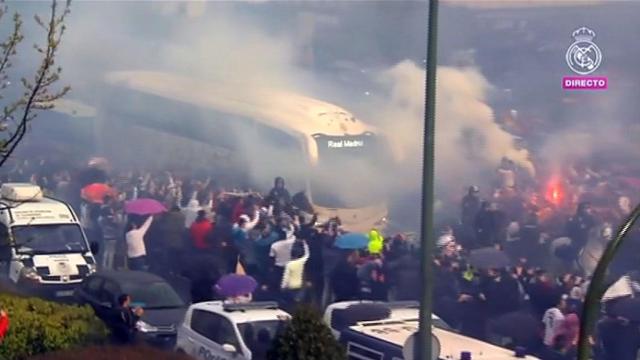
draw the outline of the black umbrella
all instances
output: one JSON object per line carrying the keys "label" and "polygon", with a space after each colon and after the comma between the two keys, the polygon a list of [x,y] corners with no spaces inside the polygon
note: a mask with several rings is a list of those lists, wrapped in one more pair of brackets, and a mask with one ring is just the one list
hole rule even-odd
{"label": "black umbrella", "polygon": [[640,298],[632,298],[624,298],[616,299],[615,302],[611,303],[607,310],[610,315],[626,318],[630,321],[640,321]]}
{"label": "black umbrella", "polygon": [[511,338],[517,345],[527,345],[533,341],[538,335],[541,324],[541,321],[529,313],[519,311],[505,314],[490,322],[490,331],[498,335]]}
{"label": "black umbrella", "polygon": [[103,170],[95,168],[86,168],[81,171],[77,176],[77,181],[81,187],[85,187],[87,185],[94,183],[102,183],[106,182],[108,178],[107,173]]}
{"label": "black umbrella", "polygon": [[495,268],[493,269],[503,268],[509,266],[511,262],[507,254],[503,251],[492,247],[488,247],[471,251],[469,258],[469,264],[476,268],[482,269],[486,269]]}

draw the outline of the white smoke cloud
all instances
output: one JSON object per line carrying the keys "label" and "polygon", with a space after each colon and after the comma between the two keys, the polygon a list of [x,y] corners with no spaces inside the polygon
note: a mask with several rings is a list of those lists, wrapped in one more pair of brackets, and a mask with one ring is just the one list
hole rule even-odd
{"label": "white smoke cloud", "polygon": [[68,98],[63,98],[55,101],[55,105],[52,111],[62,113],[68,115],[72,117],[85,118],[92,118],[96,116],[97,112],[96,108],[92,106],[85,104],[80,101],[75,100]]}
{"label": "white smoke cloud", "polygon": [[[603,155],[609,154],[610,163],[604,165],[622,164],[629,161],[637,164],[637,155],[640,148],[637,144],[638,131],[627,124],[623,110],[629,107],[630,95],[619,89],[611,89],[605,94],[600,95],[597,101],[582,101],[564,106],[565,113],[562,126],[555,129],[548,134],[537,152],[541,163],[545,164],[549,171],[556,174],[564,169],[570,164],[577,162],[592,161]],[[629,167],[633,164],[625,164],[624,167]]]}
{"label": "white smoke cloud", "polygon": [[165,1],[155,2],[152,4],[162,15],[169,16],[181,15],[183,14],[190,18],[197,18],[201,16],[205,13],[207,4],[206,0],[191,0],[187,1]]}
{"label": "white smoke cloud", "polygon": [[[436,126],[436,179],[445,187],[454,191],[477,180],[477,176],[498,165],[502,157],[508,157],[533,175],[535,171],[527,150],[518,148],[515,143],[515,138],[495,123],[492,109],[486,104],[486,95],[492,87],[477,69],[467,68],[439,67],[437,75]],[[405,61],[380,74],[379,81],[390,89],[390,101],[380,114],[381,123],[398,147],[397,151],[402,159],[411,165],[407,167],[418,171],[422,152],[422,139],[425,91],[425,71],[410,61]],[[419,175],[407,178],[419,180]]]}
{"label": "white smoke cloud", "polygon": [[[299,115],[307,107],[296,99],[287,99],[272,93],[256,93],[247,89],[262,88],[287,91],[293,94],[308,95],[315,86],[333,87],[320,78],[304,72],[295,63],[298,55],[294,39],[295,31],[285,33],[269,32],[259,23],[238,11],[234,3],[208,2],[161,2],[145,4],[101,4],[99,9],[85,6],[73,13],[82,12],[68,27],[83,31],[68,32],[64,45],[66,49],[73,49],[73,57],[65,53],[63,65],[74,70],[70,77],[74,86],[80,90],[96,81],[110,80],[114,70],[154,70],[161,74],[180,76],[191,81],[186,87],[166,88],[161,75],[149,81],[162,84],[160,94],[146,89],[134,90],[163,97],[163,101],[169,100],[198,105],[200,119],[222,116],[210,112],[211,106],[201,106],[207,101],[200,101],[218,94],[233,101],[248,101],[245,111],[233,111],[233,115],[247,116],[268,114],[268,119],[277,116],[272,113],[284,107]],[[233,124],[230,137],[234,137],[242,153],[233,154],[247,160],[245,172],[257,183],[269,187],[274,176],[281,175],[289,178],[292,188],[299,190],[304,188],[304,178],[308,171],[301,160],[303,148],[295,155],[290,149],[270,142],[249,125]],[[104,93],[93,90],[89,93],[97,108],[108,114],[114,110],[148,118],[155,117],[153,99],[127,102],[116,109]],[[168,30],[136,33],[142,14],[147,22]],[[106,19],[118,19],[107,37],[103,31]],[[290,112],[280,114],[284,117],[296,115]],[[202,133],[213,132],[217,129],[207,128]],[[256,104],[263,105],[262,109],[256,108]],[[207,84],[204,88],[196,84]],[[220,111],[229,110],[221,106]],[[184,126],[190,126],[187,119]]]}
{"label": "white smoke cloud", "polygon": [[[189,10],[186,2],[162,2],[158,3],[111,3],[77,4],[63,46],[61,64],[67,71],[65,76],[85,102],[97,108],[101,118],[109,119],[113,111],[152,119],[158,115],[153,101],[164,102],[170,99],[192,104],[187,98],[200,100],[217,95],[204,87],[176,88],[174,97],[156,94],[162,98],[140,100],[132,94],[132,100],[115,106],[108,98],[110,93],[99,90],[106,75],[114,71],[149,70],[173,74],[208,83],[233,84],[218,90],[250,97],[246,89],[261,88],[280,89],[316,98],[317,90],[321,88],[323,94],[349,94],[346,90],[323,75],[306,72],[297,65],[298,53],[295,27],[286,32],[269,31],[261,24],[234,9],[233,4],[198,2]],[[496,166],[502,156],[511,157],[522,166],[532,170],[526,151],[517,149],[513,137],[494,123],[492,110],[486,103],[486,95],[491,86],[476,69],[443,67],[439,69],[437,120],[436,178],[440,185],[457,192],[461,187],[477,181],[479,175]],[[389,138],[395,153],[404,166],[398,175],[375,179],[389,187],[416,191],[420,189],[420,162],[422,151],[422,125],[424,109],[424,70],[408,60],[379,73],[375,80],[388,90],[388,98],[373,98],[369,111],[355,114],[363,121],[377,124]],[[287,148],[266,140],[247,126],[234,126],[230,137],[236,138],[248,166],[249,175],[262,186],[269,187],[274,176],[283,175],[291,180],[303,178],[308,172],[300,158],[302,153],[292,154]],[[349,111],[356,100],[347,95],[334,102]],[[198,107],[200,117],[205,120],[213,116],[208,110]],[[141,19],[154,26],[154,30],[141,31]],[[292,191],[303,189],[303,182],[291,184]],[[185,126],[189,126],[189,119],[177,118]],[[202,128],[203,134],[217,129]],[[269,103],[269,99],[262,98],[257,103]]]}

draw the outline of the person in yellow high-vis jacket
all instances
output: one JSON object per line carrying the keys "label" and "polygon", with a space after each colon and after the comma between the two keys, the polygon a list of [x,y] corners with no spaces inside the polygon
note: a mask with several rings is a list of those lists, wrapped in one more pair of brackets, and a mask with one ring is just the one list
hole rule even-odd
{"label": "person in yellow high-vis jacket", "polygon": [[384,240],[383,236],[379,233],[377,229],[372,229],[369,233],[368,238],[369,236],[368,251],[371,254],[381,254],[384,248]]}

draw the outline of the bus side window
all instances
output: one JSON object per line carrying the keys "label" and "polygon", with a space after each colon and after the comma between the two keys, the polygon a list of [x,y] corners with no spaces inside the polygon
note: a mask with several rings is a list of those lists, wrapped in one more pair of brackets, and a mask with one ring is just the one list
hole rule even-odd
{"label": "bus side window", "polygon": [[8,229],[4,224],[0,223],[0,261],[10,261],[12,254],[11,250],[9,233]]}

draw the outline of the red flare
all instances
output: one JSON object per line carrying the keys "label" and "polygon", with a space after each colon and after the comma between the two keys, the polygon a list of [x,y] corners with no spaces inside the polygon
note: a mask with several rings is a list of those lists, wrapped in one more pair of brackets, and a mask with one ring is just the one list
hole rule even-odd
{"label": "red flare", "polygon": [[555,205],[559,205],[563,202],[564,198],[564,192],[560,183],[556,181],[549,183],[549,185],[547,191],[546,197],[548,201]]}

